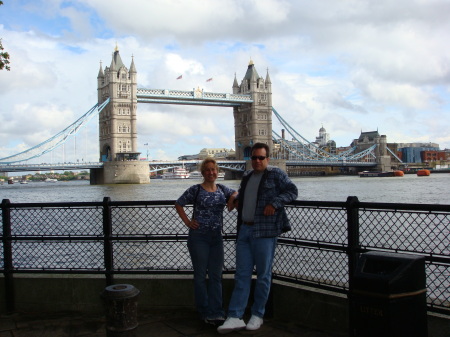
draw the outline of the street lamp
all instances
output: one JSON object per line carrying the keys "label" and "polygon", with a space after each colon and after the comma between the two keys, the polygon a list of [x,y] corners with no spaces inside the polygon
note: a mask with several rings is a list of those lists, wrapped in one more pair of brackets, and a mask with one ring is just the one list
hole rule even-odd
{"label": "street lamp", "polygon": [[149,150],[148,145],[149,147],[149,143],[145,143],[144,146],[147,146],[147,154],[146,152],[147,161],[149,161]]}

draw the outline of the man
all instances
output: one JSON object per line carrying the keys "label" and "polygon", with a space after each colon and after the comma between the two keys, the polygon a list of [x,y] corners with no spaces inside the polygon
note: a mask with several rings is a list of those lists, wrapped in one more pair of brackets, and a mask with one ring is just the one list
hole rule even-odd
{"label": "man", "polygon": [[[297,198],[298,192],[297,188],[283,171],[276,167],[268,166],[269,160],[269,148],[267,144],[257,143],[252,148],[252,170],[245,172],[241,182],[237,198],[238,218],[237,224],[238,236],[236,247],[236,265],[235,284],[228,310],[228,317],[224,324],[218,327],[217,331],[222,334],[245,328],[249,330],[258,330],[263,323],[264,312],[270,289],[272,272],[272,266],[278,235],[291,229],[288,220],[284,207],[285,204],[293,201]],[[256,267],[257,276],[254,293],[254,302],[251,309],[252,315],[247,325],[242,319],[249,297],[253,267]]]}

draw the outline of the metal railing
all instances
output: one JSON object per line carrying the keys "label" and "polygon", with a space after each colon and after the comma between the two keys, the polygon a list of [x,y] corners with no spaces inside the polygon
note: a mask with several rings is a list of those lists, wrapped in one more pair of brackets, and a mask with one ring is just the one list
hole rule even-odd
{"label": "metal railing", "polygon": [[[187,227],[183,226],[174,208],[174,201],[147,201],[115,202],[106,197],[102,202],[40,203],[12,203],[5,198],[1,204],[2,219],[1,246],[3,253],[0,269],[4,273],[6,302],[11,312],[14,305],[14,273],[49,273],[104,274],[107,285],[113,284],[115,274],[192,274],[192,266],[186,243],[188,235]],[[421,255],[426,258],[427,300],[428,310],[450,316],[450,246],[449,242],[450,214],[450,205],[432,205],[359,202],[356,197],[349,197],[346,202],[296,201],[285,206],[293,229],[279,237],[273,269],[274,279],[328,290],[348,295],[352,286],[352,276],[359,253],[371,250]],[[233,273],[235,269],[236,212],[224,212],[224,244],[225,254],[224,273]]]}

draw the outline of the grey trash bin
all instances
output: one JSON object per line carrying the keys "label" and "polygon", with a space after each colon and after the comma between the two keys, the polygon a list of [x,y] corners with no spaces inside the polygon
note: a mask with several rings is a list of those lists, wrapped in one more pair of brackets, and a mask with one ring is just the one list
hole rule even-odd
{"label": "grey trash bin", "polygon": [[352,310],[353,324],[353,336],[358,337],[391,337],[399,337],[403,336],[414,337],[422,337],[427,336],[426,282],[425,267],[425,257],[394,253],[368,252],[361,255],[357,263],[353,280],[353,287],[350,299],[350,310]]}
{"label": "grey trash bin", "polygon": [[134,337],[138,323],[137,298],[140,292],[140,291],[133,286],[128,284],[117,284],[106,287],[102,293],[101,296],[104,302],[106,318],[106,327],[107,337]]}

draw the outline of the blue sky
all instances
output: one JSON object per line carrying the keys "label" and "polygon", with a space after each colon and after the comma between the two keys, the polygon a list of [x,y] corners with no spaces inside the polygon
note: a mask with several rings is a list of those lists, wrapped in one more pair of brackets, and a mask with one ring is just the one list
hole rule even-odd
{"label": "blue sky", "polygon": [[[0,111],[2,122],[0,129],[0,158],[23,151],[53,136],[89,110],[97,101],[96,79],[100,65],[109,66],[116,43],[124,63],[129,67],[133,55],[138,73],[138,86],[146,88],[190,90],[197,87],[214,92],[231,92],[235,73],[239,83],[245,74],[249,60],[253,60],[259,74],[264,77],[268,69],[272,82],[274,108],[305,138],[313,142],[322,125],[339,146],[347,146],[363,131],[377,130],[387,136],[388,142],[437,142],[442,149],[450,148],[449,113],[450,51],[447,47],[450,36],[450,2],[445,0],[380,0],[376,1],[354,0],[291,1],[275,0],[184,0],[117,0],[41,1],[5,0],[0,9],[0,35],[4,48],[11,54],[11,71],[0,71]],[[197,153],[204,147],[234,148],[234,126],[231,108],[221,108],[139,104],[138,109],[138,150],[144,154],[149,150],[151,159],[175,159],[180,155]],[[98,161],[98,127],[95,117],[64,150],[80,160]],[[281,126],[274,121],[273,129],[280,134]],[[62,155],[54,152],[52,160]]]}

